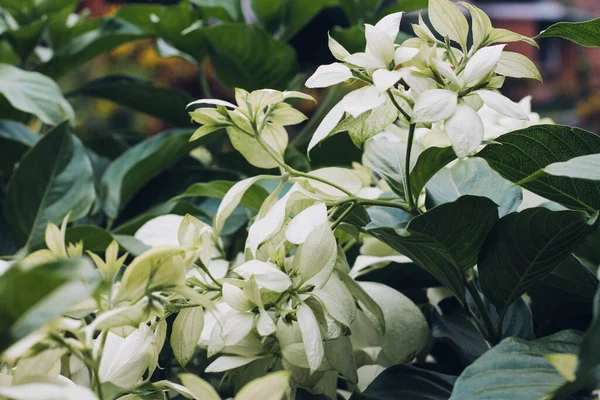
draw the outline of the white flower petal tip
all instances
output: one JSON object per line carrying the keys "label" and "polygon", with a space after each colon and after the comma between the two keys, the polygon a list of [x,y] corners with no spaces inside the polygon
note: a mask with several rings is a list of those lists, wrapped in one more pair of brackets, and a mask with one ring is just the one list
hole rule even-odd
{"label": "white flower petal tip", "polygon": [[352,78],[352,72],[348,67],[340,63],[333,63],[331,64],[319,66],[313,75],[306,80],[305,86],[309,88],[319,88],[328,87],[345,81]]}
{"label": "white flower petal tip", "polygon": [[396,13],[390,14],[384,17],[378,22],[376,23],[375,27],[386,33],[394,42],[399,32],[400,25],[404,12],[398,12]]}
{"label": "white flower petal tip", "polygon": [[419,53],[419,49],[414,48],[402,47],[398,47],[395,51],[394,57],[394,61],[396,65],[399,65],[407,62],[411,60],[416,57]]}
{"label": "white flower petal tip", "polygon": [[237,108],[237,106],[229,102],[223,100],[215,99],[202,99],[191,102],[186,107],[186,108],[192,105],[201,104],[215,105],[219,106],[223,106],[231,108]]}
{"label": "white flower petal tip", "polygon": [[375,86],[379,92],[384,92],[388,89],[393,86],[401,79],[403,75],[403,71],[390,71],[382,69],[378,69],[373,74],[373,82]]}

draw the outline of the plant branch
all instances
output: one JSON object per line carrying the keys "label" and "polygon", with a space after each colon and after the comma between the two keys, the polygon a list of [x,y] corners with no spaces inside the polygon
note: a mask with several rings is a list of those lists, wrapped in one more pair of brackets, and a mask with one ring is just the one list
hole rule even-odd
{"label": "plant branch", "polygon": [[399,105],[391,91],[392,90],[388,90],[388,92],[387,92],[390,99],[394,105],[398,110],[404,117],[406,120],[410,122],[411,120],[411,118],[409,114]]}
{"label": "plant branch", "polygon": [[197,261],[195,263],[196,267],[197,266],[203,271],[207,274],[208,277],[220,288],[222,288],[223,285],[215,278],[213,276],[208,268],[208,267],[205,266]]}
{"label": "plant branch", "polygon": [[[474,300],[476,306],[479,312],[482,317],[485,324],[485,332],[488,334],[484,335],[486,340],[493,344],[497,343],[499,335],[494,326],[489,313],[487,309],[483,303],[479,292],[472,281],[467,281],[467,288]],[[478,325],[480,321],[474,316],[472,316]],[[466,307],[469,312],[470,312],[468,305]]]}
{"label": "plant branch", "polygon": [[356,202],[350,202],[350,206],[332,223],[331,227],[332,231],[336,229],[350,213],[354,210],[356,206]]}
{"label": "plant branch", "polygon": [[275,153],[273,149],[264,142],[257,132],[256,140],[264,149],[277,163],[281,168],[288,172],[290,176],[295,177],[301,177],[312,180],[318,181],[322,183],[326,184],[340,191],[349,196],[352,196],[352,193],[344,188],[325,179],[306,173],[297,170],[291,167],[284,162],[279,154]]}
{"label": "plant branch", "polygon": [[407,201],[409,209],[414,213],[417,209],[417,208],[414,202],[411,185],[410,176],[410,164],[412,147],[413,143],[416,124],[410,124],[409,131],[406,153],[405,162],[405,172],[403,175],[403,179],[405,195],[405,200]]}
{"label": "plant branch", "polygon": [[316,127],[321,121],[325,114],[330,111],[334,104],[339,100],[342,87],[337,85],[328,90],[323,100],[315,112],[296,136],[290,141],[290,147],[294,147],[297,148],[301,146],[306,142],[309,135],[315,131]]}

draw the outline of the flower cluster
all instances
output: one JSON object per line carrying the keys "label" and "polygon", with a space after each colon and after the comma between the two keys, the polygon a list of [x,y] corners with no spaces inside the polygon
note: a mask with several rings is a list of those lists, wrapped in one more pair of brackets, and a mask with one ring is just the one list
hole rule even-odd
{"label": "flower cluster", "polygon": [[[340,62],[322,66],[306,82],[307,87],[325,87],[344,82],[362,82],[364,86],[349,93],[331,110],[315,133],[309,146],[309,150],[332,133],[346,114],[355,118],[368,111],[375,113],[377,109],[396,106],[398,112],[389,116],[387,120],[389,125],[399,116],[401,124],[428,127],[437,123],[448,137],[458,157],[468,156],[478,149],[484,138],[484,124],[477,112],[484,104],[501,114],[517,120],[527,120],[528,116],[518,105],[499,93],[506,77],[541,79],[535,65],[527,58],[517,53],[505,51],[505,42],[522,41],[535,45],[532,40],[512,32],[494,28],[486,14],[476,7],[467,3],[458,3],[469,9],[473,21],[470,36],[468,21],[457,6],[447,0],[431,0],[428,14],[436,34],[427,25],[421,17],[413,29],[417,37],[409,39],[397,46],[394,41],[398,33],[402,12],[387,16],[374,26],[366,25],[366,52],[350,54],[333,38],[329,37],[329,46],[332,53]],[[467,48],[469,36],[473,44]]]}

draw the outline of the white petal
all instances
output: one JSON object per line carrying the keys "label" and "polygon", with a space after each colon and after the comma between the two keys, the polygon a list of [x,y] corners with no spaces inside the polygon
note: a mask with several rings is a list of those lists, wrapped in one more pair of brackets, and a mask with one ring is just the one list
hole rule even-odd
{"label": "white petal", "polygon": [[410,88],[411,95],[415,100],[421,94],[426,91],[436,89],[437,86],[435,81],[431,78],[424,75],[416,71],[409,70],[404,72],[403,78]]}
{"label": "white petal", "polygon": [[433,90],[425,91],[418,97],[413,110],[416,122],[431,123],[449,118],[454,112],[456,108],[458,98],[457,93],[448,90],[440,89],[435,89]]}
{"label": "white petal", "polygon": [[207,382],[195,375],[191,373],[184,373],[177,376],[185,387],[192,395],[194,399],[213,400],[220,400],[221,398],[212,386]]}
{"label": "white petal", "polygon": [[255,255],[256,251],[261,244],[275,236],[282,227],[286,217],[286,203],[292,193],[288,191],[285,196],[278,200],[271,208],[264,217],[255,221],[251,226],[248,232],[246,247],[250,249],[251,253]]}
{"label": "white petal", "polygon": [[331,86],[346,81],[352,77],[352,72],[348,67],[340,63],[333,63],[331,64],[319,66],[313,75],[306,81],[305,86],[309,88],[319,88]]}
{"label": "white petal", "polygon": [[287,226],[286,233],[286,240],[294,244],[300,244],[304,242],[315,227],[319,226],[327,220],[327,208],[324,203],[318,203],[307,208],[294,217]]}
{"label": "white petal", "polygon": [[[223,372],[232,369],[240,367],[248,364],[260,358],[261,357],[256,356],[250,357],[227,355],[223,355],[218,358],[208,366],[205,370],[206,373],[212,373]],[[203,399],[206,397],[197,397]]]}
{"label": "white petal", "polygon": [[390,14],[386,16],[376,23],[375,27],[386,33],[394,42],[398,34],[401,21],[404,12],[398,12],[396,13]]}
{"label": "white petal", "polygon": [[323,359],[324,353],[324,349],[318,322],[313,312],[307,304],[301,304],[297,310],[296,314],[302,335],[302,340],[305,348],[309,366],[311,371],[317,370]]}
{"label": "white petal", "polygon": [[0,387],[0,396],[16,400],[55,400],[59,399],[70,400],[93,400],[97,399],[93,392],[86,388],[80,386],[70,385],[61,385],[49,383],[28,383],[14,386],[4,386]]}
{"label": "white petal", "polygon": [[324,286],[320,289],[315,289],[313,293],[323,304],[327,312],[337,321],[349,327],[356,316],[357,310],[355,300],[346,287],[335,274],[332,274],[330,278]]}
{"label": "white petal", "polygon": [[380,93],[374,85],[370,85],[356,90],[346,95],[341,101],[346,111],[356,118],[361,114],[367,111],[375,108],[381,105],[386,101],[387,97],[385,93]]}
{"label": "white petal", "polygon": [[373,55],[380,59],[386,66],[394,60],[394,39],[391,39],[385,32],[374,26],[365,23],[365,33],[368,51]]}
{"label": "white petal", "polygon": [[227,283],[223,283],[222,293],[224,301],[231,307],[236,310],[241,311],[246,311],[251,310],[253,306],[245,295],[242,289],[234,285]]}
{"label": "white petal", "polygon": [[186,108],[190,106],[190,105],[201,104],[205,104],[218,105],[233,108],[237,108],[237,106],[229,102],[217,99],[201,99],[192,102],[187,105]]}
{"label": "white petal", "polygon": [[394,61],[396,65],[399,65],[407,62],[411,60],[419,54],[419,49],[415,48],[403,47],[398,47],[395,51],[394,57]]}
{"label": "white petal", "polygon": [[328,46],[332,54],[336,59],[340,61],[345,61],[343,60],[351,54],[338,42],[328,33]]}
{"label": "white petal", "polygon": [[152,219],[148,221],[137,230],[134,237],[146,245],[152,247],[163,245],[179,245],[178,234],[179,227],[184,218],[185,217],[179,215],[167,214]]}
{"label": "white petal", "polygon": [[403,71],[391,71],[384,69],[377,69],[373,74],[373,81],[375,86],[380,92],[384,92],[388,89],[393,86],[401,79],[403,75]]}
{"label": "white petal", "polygon": [[368,69],[374,69],[387,68],[386,63],[374,54],[369,54],[362,52],[358,52],[360,53],[355,53],[345,58],[344,62],[360,67]]}
{"label": "white petal", "polygon": [[[325,274],[330,274],[335,263],[337,255],[337,247],[335,238],[328,222],[325,222],[313,230],[305,242],[299,246],[294,257],[293,264],[293,270],[298,271],[301,278],[301,282],[305,283],[322,271],[326,271]],[[326,280],[321,283],[325,284]]]}
{"label": "white petal", "polygon": [[296,91],[285,91],[281,93],[283,93],[284,99],[293,98],[297,98],[311,101],[316,102],[316,101],[313,97],[308,94],[302,92]]}
{"label": "white petal", "polygon": [[[363,183],[359,175],[352,169],[337,167],[327,167],[311,171],[311,175],[320,178],[324,179],[330,182],[334,182],[339,186],[345,189],[354,195],[363,187]],[[346,197],[347,195],[338,189],[320,181],[308,179],[309,184],[321,194],[327,197]]]}
{"label": "white petal", "polygon": [[466,66],[462,77],[467,86],[473,86],[479,83],[495,70],[504,49],[505,45],[497,45],[488,47],[478,50],[468,62]]}
{"label": "white petal", "polygon": [[229,316],[224,323],[223,334],[224,341],[226,346],[235,345],[250,333],[254,325],[254,321],[255,315],[252,313],[236,313]]}
{"label": "white petal", "polygon": [[502,114],[516,119],[525,120],[529,120],[527,113],[524,111],[523,107],[500,94],[489,90],[480,90],[472,92],[480,96],[484,103],[494,110]]}
{"label": "white petal", "polygon": [[260,336],[268,336],[274,333],[276,329],[276,327],[273,320],[267,312],[262,308],[259,312],[259,318],[257,324],[257,330]]}
{"label": "white petal", "polygon": [[440,59],[434,58],[433,62],[439,73],[444,77],[450,80],[450,81],[460,87],[460,82],[458,77],[454,71],[451,67],[449,63],[440,60]]}
{"label": "white petal", "polygon": [[246,191],[255,183],[259,180],[266,177],[258,175],[238,182],[229,189],[223,198],[219,206],[215,216],[214,229],[217,234],[221,231],[227,218],[233,213],[234,209],[238,206]]}
{"label": "white petal", "polygon": [[269,290],[277,292],[282,292],[291,286],[291,280],[287,275],[273,264],[257,260],[251,260],[234,269],[234,272],[241,276],[245,279],[249,279],[253,274],[258,285]]}
{"label": "white petal", "polygon": [[340,101],[339,103],[335,105],[323,119],[313,135],[310,142],[308,146],[307,153],[310,153],[311,149],[315,147],[319,143],[326,138],[331,133],[343,116],[345,111],[343,105]]}
{"label": "white petal", "polygon": [[471,154],[480,146],[483,139],[484,130],[484,126],[482,121],[478,114],[471,108],[464,104],[459,104],[456,109],[455,113],[446,121],[444,127],[449,137],[456,155],[460,158],[465,157]]}

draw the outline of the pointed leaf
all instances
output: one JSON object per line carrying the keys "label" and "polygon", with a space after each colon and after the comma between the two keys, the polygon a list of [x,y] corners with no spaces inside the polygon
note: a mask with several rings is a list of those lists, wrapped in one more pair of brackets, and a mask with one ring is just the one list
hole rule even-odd
{"label": "pointed leaf", "polygon": [[58,225],[70,211],[70,219],[75,220],[86,216],[95,199],[94,178],[91,164],[80,141],[72,133],[67,123],[63,123],[46,135],[29,151],[23,157],[13,175],[7,189],[6,203],[4,210],[6,218],[12,228],[17,244],[29,250],[40,248],[44,242],[44,233],[48,221]]}
{"label": "pointed leaf", "polygon": [[475,399],[483,398],[491,400],[501,400],[511,398],[522,400],[538,400],[544,397],[548,392],[562,384],[565,380],[544,357],[548,353],[566,353],[573,354],[577,353],[581,336],[573,331],[563,331],[556,334],[530,342],[521,339],[511,338],[506,339],[479,358],[461,374],[456,383],[450,400]]}
{"label": "pointed leaf", "polygon": [[[494,140],[502,145],[489,145],[476,155],[485,159],[492,168],[505,178],[513,182],[519,182],[549,165],[558,162],[564,162],[576,157],[600,153],[600,137],[594,134],[581,129],[558,125],[539,125],[503,135]],[[541,196],[570,208],[593,211],[600,209],[600,183],[587,180],[565,177],[545,176],[522,184],[523,187]]]}
{"label": "pointed leaf", "polygon": [[523,294],[538,280],[546,276],[581,243],[594,228],[588,221],[585,213],[573,211],[551,211],[545,208],[531,208],[518,213],[512,213],[502,218],[489,234],[479,256],[478,267],[483,291],[503,316],[509,305]]}

